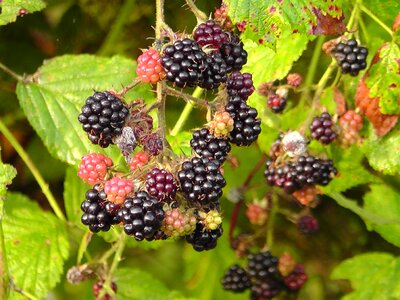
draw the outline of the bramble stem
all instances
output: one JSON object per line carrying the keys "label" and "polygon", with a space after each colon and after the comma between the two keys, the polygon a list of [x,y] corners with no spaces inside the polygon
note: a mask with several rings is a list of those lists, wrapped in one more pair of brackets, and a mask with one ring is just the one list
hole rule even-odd
{"label": "bramble stem", "polygon": [[198,25],[199,24],[206,21],[208,19],[206,14],[200,10],[198,9],[193,0],[186,0],[186,3],[195,16],[197,20]]}
{"label": "bramble stem", "polygon": [[30,171],[39,185],[43,193],[46,197],[50,205],[58,218],[64,221],[67,221],[55,198],[50,190],[48,185],[45,181],[35,165],[21,145],[4,124],[0,119],[0,132],[2,132],[6,138],[10,143],[27,166]]}
{"label": "bramble stem", "polygon": [[391,29],[379,19],[376,15],[363,5],[361,3],[361,10],[365,13],[373,20],[379,25],[388,33],[392,36],[393,36],[393,33]]}
{"label": "bramble stem", "polygon": [[278,208],[278,201],[277,194],[273,193],[271,197],[272,197],[272,199],[269,204],[270,206],[268,221],[267,228],[267,234],[266,245],[269,249],[273,243],[274,237],[274,226],[275,218]]}
{"label": "bramble stem", "polygon": [[30,300],[39,300],[39,299],[26,291],[25,291],[20,288],[14,287],[14,290],[25,297]]}
{"label": "bramble stem", "polygon": [[[180,131],[186,122],[193,108],[193,104],[189,102],[187,102],[185,107],[175,125],[170,134],[172,136],[176,136]],[[197,87],[194,92],[193,91],[192,97],[197,98],[199,98],[203,91],[201,88]]]}
{"label": "bramble stem", "polygon": [[107,55],[113,52],[115,44],[125,24],[129,18],[135,5],[136,0],[126,0],[122,6],[118,13],[117,18],[111,27],[107,36],[100,49],[97,54],[100,55]]}
{"label": "bramble stem", "polygon": [[325,36],[319,36],[316,43],[308,71],[305,81],[305,85],[308,86],[312,85],[315,76],[316,70],[318,66],[322,48],[325,38]]}
{"label": "bramble stem", "polygon": [[170,87],[166,86],[166,88],[165,90],[168,95],[174,96],[178,98],[182,98],[184,100],[189,103],[193,103],[192,102],[202,107],[206,107],[205,108],[209,107],[209,102],[206,100],[194,97],[193,96],[174,89]]}
{"label": "bramble stem", "polygon": [[0,62],[0,69],[2,70],[9,75],[18,81],[23,81],[23,77],[19,75],[10,69]]}

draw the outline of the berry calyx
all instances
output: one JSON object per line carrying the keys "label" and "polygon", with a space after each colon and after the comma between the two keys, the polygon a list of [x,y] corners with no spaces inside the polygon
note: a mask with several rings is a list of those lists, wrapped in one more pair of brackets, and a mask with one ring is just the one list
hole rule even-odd
{"label": "berry calyx", "polygon": [[168,236],[173,238],[177,238],[177,237],[189,235],[195,230],[197,221],[192,209],[186,210],[179,208],[175,208],[173,209],[169,209],[165,210],[165,217],[162,222],[161,230]]}
{"label": "berry calyx", "polygon": [[221,278],[221,283],[223,287],[225,290],[229,290],[233,292],[238,293],[242,292],[251,287],[251,280],[246,270],[241,267],[237,265],[233,265],[227,270],[226,271],[222,279]]}
{"label": "berry calyx", "polygon": [[154,239],[160,228],[165,215],[162,208],[162,204],[158,202],[156,198],[150,196],[147,192],[139,191],[131,198],[127,198],[118,213],[118,217],[124,223],[124,230],[126,234],[133,236],[136,240],[141,241],[144,239],[150,240]]}
{"label": "berry calyx", "polygon": [[83,180],[91,185],[94,185],[103,181],[107,173],[108,168],[110,168],[113,164],[112,160],[102,154],[91,153],[82,157],[81,163],[80,163],[78,172],[78,176]]}
{"label": "berry calyx", "polygon": [[301,232],[305,234],[311,234],[316,232],[319,228],[319,223],[317,219],[311,215],[303,215],[305,216],[301,216],[297,221],[297,226],[300,231]]}
{"label": "berry calyx", "polygon": [[144,166],[149,162],[150,158],[145,152],[141,151],[139,151],[132,157],[129,163],[130,166],[130,170],[133,172],[138,169],[142,168]]}
{"label": "berry calyx", "polygon": [[347,40],[349,41],[339,43],[333,48],[332,52],[333,56],[337,61],[341,68],[343,75],[348,73],[352,76],[357,76],[360,71],[366,68],[367,64],[366,65],[366,60],[368,53],[367,48],[358,45],[358,42],[354,39]]}
{"label": "berry calyx", "polygon": [[103,92],[95,92],[94,95],[87,98],[78,117],[79,122],[82,124],[83,129],[87,134],[89,139],[93,144],[97,144],[104,148],[108,147],[109,144],[113,144],[112,138],[120,135],[129,111],[128,109],[117,96],[107,91]]}
{"label": "berry calyx", "polygon": [[107,196],[107,200],[111,202],[119,205],[123,204],[124,201],[128,194],[132,192],[134,187],[133,184],[132,180],[126,179],[121,178],[117,176],[115,176],[109,180],[105,182],[104,187],[104,192],[105,192]]}
{"label": "berry calyx", "polygon": [[174,179],[173,175],[165,170],[157,168],[153,168],[146,176],[146,189],[149,194],[154,197],[159,201],[170,201],[174,199],[177,190],[177,186]]}
{"label": "berry calyx", "polygon": [[223,44],[228,41],[229,37],[227,33],[225,33],[223,29],[217,24],[212,20],[208,20],[204,23],[198,25],[193,34],[194,39],[201,47],[208,46],[214,49],[220,49]]}
{"label": "berry calyx", "polygon": [[143,51],[143,53],[138,57],[137,62],[136,72],[138,76],[142,82],[154,84],[160,81],[164,78],[166,74],[161,64],[161,59],[159,53],[155,49],[151,48]]}
{"label": "berry calyx", "polygon": [[311,137],[319,141],[323,144],[329,144],[337,138],[337,134],[334,131],[332,127],[333,126],[333,122],[331,117],[329,113],[325,112],[319,116],[315,117],[310,125]]}

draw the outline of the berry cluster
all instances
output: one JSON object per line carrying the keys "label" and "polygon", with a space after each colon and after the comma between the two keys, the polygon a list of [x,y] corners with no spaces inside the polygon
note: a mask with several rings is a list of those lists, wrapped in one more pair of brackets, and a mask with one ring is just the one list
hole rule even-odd
{"label": "berry cluster", "polygon": [[346,74],[348,73],[352,76],[357,76],[360,71],[366,68],[367,64],[366,65],[366,60],[368,53],[367,48],[358,45],[358,43],[355,39],[351,39],[347,41],[338,43],[333,49],[332,52],[333,56],[337,61],[340,67],[341,67],[342,73]]}
{"label": "berry cluster", "polygon": [[[282,290],[293,291],[299,290],[303,286],[307,279],[307,276],[302,265],[298,264],[293,265],[287,273],[281,273],[278,263],[280,264],[280,259],[274,256],[269,251],[252,254],[249,254],[247,267],[243,268],[237,265],[231,266],[225,273],[221,281],[223,288],[236,293],[244,292],[247,288],[251,290],[251,299],[269,299],[278,295]],[[287,254],[286,256],[282,256],[282,258],[287,259]]]}
{"label": "berry cluster", "polygon": [[332,119],[329,113],[325,112],[319,116],[315,117],[310,125],[311,137],[319,141],[323,144],[329,144],[334,141],[337,137],[337,135],[333,129],[332,128],[333,124]]}

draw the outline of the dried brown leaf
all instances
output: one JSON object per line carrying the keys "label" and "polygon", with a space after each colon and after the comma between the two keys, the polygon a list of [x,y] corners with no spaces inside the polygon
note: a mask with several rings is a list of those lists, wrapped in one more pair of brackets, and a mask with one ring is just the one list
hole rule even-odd
{"label": "dried brown leaf", "polygon": [[336,104],[336,112],[339,116],[343,115],[346,111],[346,101],[344,96],[340,90],[336,87],[334,87],[333,90],[333,98]]}
{"label": "dried brown leaf", "polygon": [[[343,24],[344,16],[342,13],[340,17],[334,17],[322,11],[318,8],[313,7],[312,10],[313,13],[316,17],[316,24],[312,26],[311,32],[312,34],[335,35],[340,35],[346,31],[346,27],[344,23]],[[332,7],[335,8],[335,6]]]}

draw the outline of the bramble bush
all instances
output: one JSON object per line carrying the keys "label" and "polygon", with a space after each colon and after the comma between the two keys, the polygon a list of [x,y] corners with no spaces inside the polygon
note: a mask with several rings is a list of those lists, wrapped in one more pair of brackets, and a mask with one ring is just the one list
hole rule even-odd
{"label": "bramble bush", "polygon": [[400,65],[400,4],[393,0],[383,2],[372,0],[340,1],[266,1],[256,0],[196,1],[106,1],[0,0],[0,123],[2,159],[0,163],[0,299],[339,299],[396,299],[400,297],[398,248],[400,244],[399,161]]}

